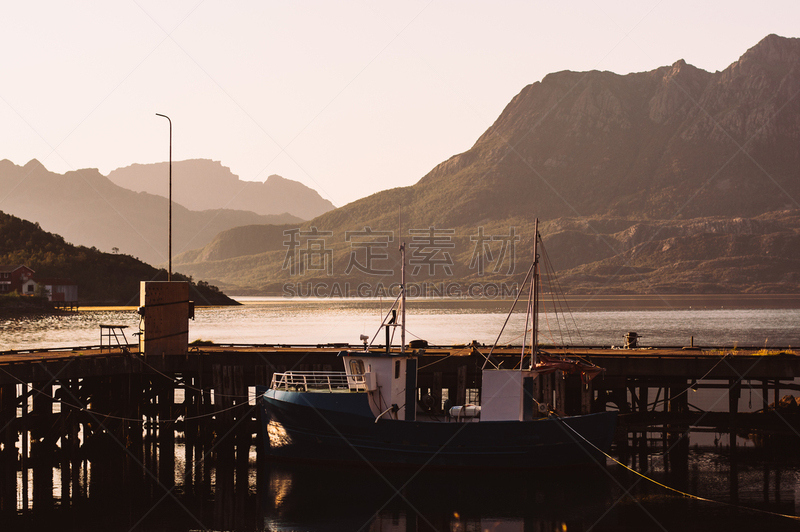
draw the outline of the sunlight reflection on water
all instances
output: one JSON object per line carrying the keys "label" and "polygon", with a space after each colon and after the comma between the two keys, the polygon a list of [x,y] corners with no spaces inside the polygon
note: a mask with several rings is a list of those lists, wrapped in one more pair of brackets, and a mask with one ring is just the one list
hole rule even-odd
{"label": "sunlight reflection on water", "polygon": [[[788,347],[800,345],[800,309],[736,309],[684,310],[584,310],[571,313],[566,320],[540,314],[540,341],[557,345],[620,346],[626,332],[635,331],[643,337],[640,346],[688,346],[693,336],[695,345],[708,346],[729,346]],[[355,300],[257,300],[238,307],[197,308],[195,321],[190,322],[190,341],[200,339],[223,343],[302,345],[347,342],[356,344],[361,334],[373,337],[391,302]],[[128,341],[134,342],[140,319],[133,310],[104,311],[100,310],[60,316],[7,318],[0,321],[0,350],[99,345],[99,323],[125,324]],[[510,302],[488,302],[484,304],[425,301],[409,303],[407,321],[408,340],[421,337],[432,344],[447,345],[464,344],[475,340],[488,345],[494,342],[505,320]],[[512,315],[499,344],[520,344],[525,330],[525,315],[519,311]],[[375,342],[383,343],[382,333]]]}

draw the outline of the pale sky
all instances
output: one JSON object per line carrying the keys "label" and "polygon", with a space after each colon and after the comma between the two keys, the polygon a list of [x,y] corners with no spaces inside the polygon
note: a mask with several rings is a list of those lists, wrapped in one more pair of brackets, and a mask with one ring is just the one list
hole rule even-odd
{"label": "pale sky", "polygon": [[169,125],[154,113],[168,114],[173,122],[173,161],[202,157],[219,161],[243,179],[263,181],[272,173],[305,183],[338,206],[381,190],[415,183],[441,161],[470,148],[522,88],[555,71],[607,70],[621,74],[650,70],[682,60],[709,71],[722,70],[771,32],[786,37],[800,37],[800,1],[672,1],[559,2],[521,1],[239,1],[106,1],[3,2],[0,23],[0,157],[21,165],[35,158],[56,173],[96,167],[105,175],[117,167],[169,160]]}

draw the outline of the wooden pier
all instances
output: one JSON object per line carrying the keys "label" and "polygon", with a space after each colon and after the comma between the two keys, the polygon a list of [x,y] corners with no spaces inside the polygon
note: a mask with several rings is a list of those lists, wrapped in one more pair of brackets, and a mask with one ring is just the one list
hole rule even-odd
{"label": "wooden pier", "polygon": [[[18,511],[18,474],[32,475],[33,490],[23,489],[22,508],[52,506],[53,467],[61,474],[61,506],[86,489],[87,468],[91,469],[92,491],[101,492],[121,482],[146,490],[174,485],[176,441],[185,452],[185,474],[196,485],[206,485],[211,466],[232,465],[217,469],[215,489],[220,496],[233,489],[235,464],[247,464],[253,446],[261,454],[260,429],[254,399],[254,386],[269,383],[273,373],[294,370],[340,371],[339,351],[364,348],[359,345],[282,346],[268,345],[218,345],[197,347],[176,355],[142,355],[134,344],[110,348],[106,345],[69,349],[0,353],[0,511]],[[607,370],[585,386],[578,376],[548,375],[541,382],[545,396],[560,386],[566,399],[553,405],[558,413],[569,414],[614,409],[621,413],[615,452],[621,455],[644,456],[656,445],[675,460],[688,451],[688,439],[680,437],[688,431],[772,435],[785,433],[796,439],[800,424],[800,406],[776,413],[768,403],[779,404],[783,393],[797,389],[794,381],[800,374],[800,357],[790,354],[759,355],[743,350],[573,348],[548,352],[589,360]],[[475,401],[481,372],[489,347],[476,345],[427,347],[419,351],[418,408],[441,414],[445,398],[454,405]],[[716,390],[725,397],[707,411],[695,409],[689,396],[700,390]],[[495,349],[493,359],[507,369],[520,363],[520,347]],[[757,400],[751,411],[740,412],[739,396],[755,389]]]}

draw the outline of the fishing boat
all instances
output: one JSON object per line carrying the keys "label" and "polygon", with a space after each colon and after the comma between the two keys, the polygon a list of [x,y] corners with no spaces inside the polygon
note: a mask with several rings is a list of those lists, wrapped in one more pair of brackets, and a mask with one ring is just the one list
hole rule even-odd
{"label": "fishing boat", "polygon": [[[604,371],[589,362],[546,354],[539,349],[537,338],[539,257],[536,251],[539,240],[538,220],[535,227],[534,260],[524,282],[531,282],[528,307],[531,324],[531,341],[527,351],[522,345],[521,362],[515,369],[501,369],[492,362],[492,351],[485,355],[478,400],[458,405],[444,404],[445,415],[431,415],[418,407],[421,398],[417,383],[419,361],[426,343],[417,341],[407,346],[405,340],[405,273],[402,267],[398,302],[400,317],[393,309],[382,324],[387,336],[386,349],[370,349],[363,335],[364,350],[343,350],[338,353],[344,372],[309,372],[291,371],[274,374],[269,387],[257,387],[266,454],[273,459],[342,463],[364,463],[376,466],[413,466],[467,468],[545,468],[571,466],[596,461],[605,463],[605,454],[611,446],[616,423],[616,412],[599,412],[568,416],[556,413],[552,396],[543,395],[538,383],[547,376],[579,373],[584,384]],[[400,350],[389,350],[389,329],[401,327]],[[404,258],[404,244],[399,248]]]}

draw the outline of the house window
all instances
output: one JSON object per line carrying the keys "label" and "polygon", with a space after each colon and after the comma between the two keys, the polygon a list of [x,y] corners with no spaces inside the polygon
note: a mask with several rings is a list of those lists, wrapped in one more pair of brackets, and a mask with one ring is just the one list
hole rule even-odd
{"label": "house window", "polygon": [[32,293],[33,293],[34,289],[34,286],[32,285],[27,285],[27,292]]}

